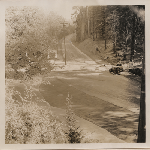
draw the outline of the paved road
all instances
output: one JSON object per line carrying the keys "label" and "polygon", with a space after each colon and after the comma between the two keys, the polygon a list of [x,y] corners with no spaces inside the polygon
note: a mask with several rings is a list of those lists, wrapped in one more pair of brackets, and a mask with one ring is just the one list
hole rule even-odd
{"label": "paved road", "polygon": [[102,65],[98,65],[74,46],[72,44],[70,41],[71,37],[70,36],[66,38],[67,64],[67,65],[60,68],[64,63],[62,60],[56,61],[56,70],[52,71],[50,76],[44,79],[52,84],[48,85],[41,85],[40,88],[41,93],[47,102],[52,106],[65,109],[66,98],[68,93],[72,96],[73,108],[76,114],[81,117],[105,129],[114,135],[123,140],[127,142],[136,142],[136,138],[138,123],[139,104],[140,94],[140,83],[130,79],[128,76],[123,76],[113,75],[108,72],[108,68]]}
{"label": "paved road", "polygon": [[70,35],[66,37],[65,42],[65,47],[64,44],[62,45],[63,49],[63,53],[65,53],[64,49],[65,49],[66,46],[66,53],[67,51],[66,56],[68,62],[81,62],[90,61],[94,63],[95,63],[92,59],[83,53],[77,48],[73,45],[71,41],[71,36],[73,35]]}

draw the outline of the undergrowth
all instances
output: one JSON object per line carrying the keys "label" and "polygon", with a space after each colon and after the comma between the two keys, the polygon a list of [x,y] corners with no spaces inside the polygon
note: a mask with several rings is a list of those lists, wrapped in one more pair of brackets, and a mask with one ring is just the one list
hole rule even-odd
{"label": "undergrowth", "polygon": [[[59,143],[66,143],[66,139],[65,135],[63,131],[62,123],[53,116],[50,110],[46,109],[43,108],[39,106],[34,102],[31,101],[32,97],[34,94],[31,93],[29,89],[26,89],[28,94],[23,98],[19,92],[14,90],[6,85],[6,89],[5,110],[5,115],[6,113],[5,120],[5,143],[8,144],[39,144],[54,143],[52,144]],[[15,95],[17,94],[21,97],[22,101],[23,102],[20,102],[16,101],[13,97],[13,95]]]}
{"label": "undergrowth", "polygon": [[83,139],[82,133],[81,131],[83,130],[80,130],[80,127],[76,127],[77,121],[75,117],[75,115],[72,108],[71,96],[70,98],[68,93],[68,97],[66,99],[66,107],[67,105],[66,113],[66,117],[65,115],[66,119],[66,127],[67,125],[66,135],[69,142],[70,143],[81,143],[82,138]]}
{"label": "undergrowth", "polygon": [[[8,144],[48,144],[53,143],[51,144],[66,143],[90,143],[93,141],[89,138],[85,137],[85,136],[79,126],[77,126],[77,120],[75,115],[73,111],[71,98],[68,93],[68,97],[66,99],[66,106],[67,106],[65,118],[65,122],[63,124],[58,117],[56,118],[52,113],[49,106],[46,107],[37,105],[37,101],[42,102],[45,100],[39,98],[34,92],[38,85],[42,82],[45,84],[45,82],[40,79],[40,75],[39,77],[37,76],[34,80],[26,81],[26,86],[24,92],[25,93],[21,93],[10,86],[15,81],[6,79],[5,86],[5,139],[5,143]],[[94,140],[93,142],[97,143],[98,142]],[[28,86],[31,85],[33,86]]]}

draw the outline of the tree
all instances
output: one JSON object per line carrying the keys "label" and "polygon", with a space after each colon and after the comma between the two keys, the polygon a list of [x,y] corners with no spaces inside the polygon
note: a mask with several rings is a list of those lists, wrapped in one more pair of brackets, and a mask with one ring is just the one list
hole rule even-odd
{"label": "tree", "polygon": [[140,110],[139,119],[138,132],[138,136],[137,143],[145,143],[146,141],[146,112],[145,107],[146,109],[145,104],[145,6],[134,6],[136,7],[131,7],[131,8],[134,12],[135,13],[136,13],[139,18],[142,28],[143,27],[141,31],[141,33],[143,33],[141,37],[143,41],[143,52],[142,67],[142,71],[141,84],[141,88],[140,105]]}
{"label": "tree", "polygon": [[[117,12],[118,24],[116,24],[116,30],[118,34],[118,42],[120,42],[122,47],[126,49],[127,52],[128,48],[127,50],[128,46],[130,48],[131,56],[130,60],[132,61],[133,60],[134,52],[135,50],[139,52],[141,54],[142,58],[142,69],[141,84],[141,88],[140,107],[139,121],[138,132],[138,137],[137,142],[140,143],[144,143],[146,140],[146,125],[145,98],[145,7],[143,6],[111,6],[114,8],[111,10],[116,10]],[[134,42],[137,41],[136,43]]]}
{"label": "tree", "polygon": [[[105,15],[101,15],[100,17],[103,18],[104,16],[103,26],[105,22],[107,24],[106,25],[102,27],[102,30],[103,36],[105,32],[105,36],[102,37],[105,38],[109,38],[113,40],[114,48],[114,50],[115,54],[118,46],[124,53],[124,57],[126,52],[130,53],[130,61],[134,61],[135,53],[136,52],[140,53],[141,54],[142,62],[142,67],[141,88],[140,109],[139,121],[138,134],[138,139],[137,141],[138,143],[147,141],[146,140],[146,130],[145,126],[146,122],[145,113],[145,5],[125,6],[109,5],[105,11]],[[91,30],[93,38],[94,40],[94,27],[96,20],[93,11],[96,7],[91,5],[91,9],[88,9],[89,12],[91,12]],[[80,25],[78,22],[80,22],[82,18],[80,12],[77,16],[76,21],[77,19],[77,31],[78,39],[80,42],[81,36],[81,32]],[[107,30],[104,28],[107,27]],[[101,8],[100,6],[99,9]]]}
{"label": "tree", "polygon": [[[17,70],[20,68],[29,66],[29,69],[32,70],[39,68],[39,73],[41,68],[46,66],[47,65],[48,68],[50,66],[48,61],[47,58],[48,51],[52,49],[56,49],[57,45],[57,37],[60,32],[61,28],[59,22],[64,19],[63,18],[59,16],[52,12],[51,12],[47,15],[45,15],[41,8],[35,7],[10,7],[6,9],[6,21],[5,19],[6,25],[6,53],[5,51],[6,60],[12,67],[15,71],[17,74]],[[32,65],[36,63],[36,67]]]}
{"label": "tree", "polygon": [[74,11],[74,13],[72,15],[72,20],[74,20],[74,22],[76,25],[76,41],[83,41],[87,36],[88,38],[88,28],[86,24],[88,24],[87,15],[87,7],[81,6],[75,6],[72,8]]}

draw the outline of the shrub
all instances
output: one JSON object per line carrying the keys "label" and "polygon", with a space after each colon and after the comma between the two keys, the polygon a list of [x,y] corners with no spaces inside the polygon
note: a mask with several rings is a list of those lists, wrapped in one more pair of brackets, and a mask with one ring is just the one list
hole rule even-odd
{"label": "shrub", "polygon": [[71,100],[73,98],[69,97],[69,93],[68,96],[66,99],[66,107],[67,105],[66,114],[66,128],[67,128],[65,132],[66,134],[67,139],[69,143],[100,143],[102,142],[98,139],[95,139],[91,138],[92,133],[86,133],[86,134],[81,131],[83,130],[81,130],[79,125],[79,127],[75,126],[77,125],[77,118],[76,120],[75,115],[72,108],[72,104],[73,104]]}
{"label": "shrub", "polygon": [[72,104],[71,99],[68,94],[68,97],[66,99],[66,107],[67,105],[66,114],[66,127],[67,125],[66,135],[69,143],[81,143],[81,141],[83,137],[81,133],[81,129],[79,132],[79,127],[76,127],[76,125],[77,119],[76,121],[75,115],[72,109]]}
{"label": "shrub", "polygon": [[21,97],[22,101],[23,102],[19,102],[13,98],[13,94],[14,95],[18,94],[18,96],[22,96],[19,92],[9,88],[6,82],[6,91],[5,110],[6,115],[5,118],[5,143],[8,144],[35,144],[54,143],[52,144],[59,143],[64,143],[66,142],[66,138],[64,133],[62,129],[62,123],[52,115],[51,111],[42,107],[38,106],[37,103],[31,101],[33,95],[29,88],[28,91],[25,92],[28,93],[25,98]]}

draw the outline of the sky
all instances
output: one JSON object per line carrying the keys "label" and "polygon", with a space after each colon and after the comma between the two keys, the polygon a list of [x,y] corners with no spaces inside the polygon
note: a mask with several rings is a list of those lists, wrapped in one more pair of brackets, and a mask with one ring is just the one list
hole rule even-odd
{"label": "sky", "polygon": [[[124,5],[127,3],[124,1],[121,2],[117,0],[113,1],[115,0],[7,0],[4,2],[8,1],[8,5],[14,5],[25,6],[27,5],[32,6],[36,6],[36,5],[43,8],[45,13],[48,13],[49,11],[53,11],[57,13],[59,15],[65,18],[67,20],[65,21],[71,20],[71,15],[73,12],[72,7],[75,6],[81,6],[98,5],[113,5],[115,4],[120,5]],[[141,4],[141,0],[132,0],[130,4],[130,5],[135,4],[134,1],[136,1],[136,5]],[[129,5],[129,1],[127,4]],[[114,2],[116,1],[117,3]]]}
{"label": "sky", "polygon": [[49,11],[53,11],[57,13],[59,15],[65,18],[67,20],[65,21],[71,20],[71,15],[73,12],[72,7],[75,6],[81,6],[92,5],[96,5],[98,4],[98,0],[8,0],[9,4],[8,2],[9,7],[10,5],[13,6],[28,6],[26,5],[32,6],[36,6],[41,7],[43,8],[45,13],[48,13]]}
{"label": "sky", "polygon": [[83,0],[54,0],[56,1],[48,0],[44,0],[43,2],[39,1],[39,5],[43,7],[45,11],[45,12],[52,11],[58,12],[56,13],[62,16],[67,20],[71,20],[71,15],[73,12],[72,7],[75,6],[79,6],[83,5],[82,6],[86,5],[97,4],[96,0],[85,0],[87,1]]}

